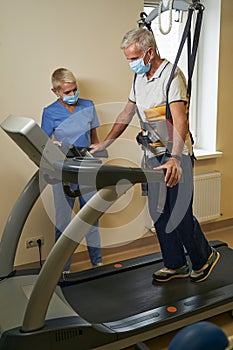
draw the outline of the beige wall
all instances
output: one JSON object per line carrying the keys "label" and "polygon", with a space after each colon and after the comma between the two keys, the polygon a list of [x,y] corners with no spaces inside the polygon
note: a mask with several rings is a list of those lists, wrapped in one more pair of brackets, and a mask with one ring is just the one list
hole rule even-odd
{"label": "beige wall", "polygon": [[[132,75],[120,49],[120,42],[126,31],[137,26],[137,21],[140,13],[143,9],[143,0],[97,0],[93,1],[75,0],[14,0],[9,2],[0,0],[0,55],[1,59],[0,72],[1,108],[0,121],[4,120],[9,114],[31,117],[40,123],[43,106],[47,105],[54,100],[54,96],[51,92],[50,77],[54,69],[63,66],[67,67],[75,73],[78,79],[82,97],[91,98],[97,104],[126,101],[132,79]],[[2,232],[11,209],[18,196],[37,168],[1,129],[0,131],[1,165],[0,175],[1,197],[0,232]],[[45,238],[45,244],[42,255],[46,256],[53,243],[53,227],[40,200],[32,213],[24,230],[16,260],[16,264],[20,264],[38,260],[38,252],[36,248],[24,249],[26,238],[43,234]]]}
{"label": "beige wall", "polygon": [[[132,79],[132,75],[119,47],[123,34],[128,30],[137,26],[136,22],[143,7],[143,0],[93,0],[88,2],[83,0],[19,0],[8,1],[0,0],[0,51],[1,63],[0,67],[1,107],[0,122],[10,114],[32,117],[40,124],[42,108],[52,102],[54,98],[50,90],[50,74],[56,68],[62,66],[68,67],[77,75],[82,97],[91,98],[98,106],[98,111],[104,109],[103,116],[104,123],[106,123],[105,113],[112,121],[120,106],[115,103],[126,101]],[[233,197],[232,174],[233,169],[232,140],[233,120],[230,116],[230,102],[232,86],[231,59],[233,51],[232,43],[233,29],[232,23],[233,7],[233,0],[222,0],[222,10],[220,52],[219,83],[218,110],[218,126],[217,149],[223,152],[222,158],[196,162],[195,171],[199,172],[213,170],[219,170],[223,173],[222,196],[222,215],[221,220],[233,217]],[[36,168],[16,145],[0,129],[1,165],[0,175],[1,197],[0,231],[1,233],[14,202],[34,172]],[[38,260],[38,254],[37,249],[24,249],[26,238],[43,234],[46,238],[42,256],[46,257],[53,243],[53,226],[48,217],[40,200],[32,213],[24,230],[16,260],[16,265]],[[110,220],[115,224],[121,215],[123,224],[127,216],[131,217],[129,211],[122,209],[121,213],[111,215],[103,220],[105,225]],[[133,126],[129,132],[129,137],[125,134],[126,148],[131,147],[127,140],[134,137],[137,127]],[[135,158],[135,150],[123,161],[129,164],[130,157]],[[106,125],[101,129],[101,135],[106,134]],[[115,145],[111,152],[114,156],[118,150]],[[133,202],[132,211],[137,200],[132,193]],[[144,207],[145,203],[142,198],[138,205]]]}

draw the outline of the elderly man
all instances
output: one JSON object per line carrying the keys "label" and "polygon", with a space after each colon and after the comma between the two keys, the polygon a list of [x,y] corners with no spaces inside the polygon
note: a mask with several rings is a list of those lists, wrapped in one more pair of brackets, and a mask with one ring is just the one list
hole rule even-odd
{"label": "elderly man", "polygon": [[[213,248],[211,248],[202,231],[197,219],[193,216],[192,205],[193,177],[193,163],[194,159],[191,140],[186,112],[187,102],[185,77],[179,68],[176,69],[168,94],[168,104],[170,111],[170,119],[166,119],[167,86],[173,65],[158,55],[156,44],[153,34],[145,28],[138,28],[130,31],[124,36],[121,46],[132,70],[135,74],[134,80],[128,100],[123,110],[117,117],[111,130],[103,142],[91,145],[93,153],[109,146],[115,139],[119,137],[128,126],[136,111],[140,120],[142,130],[137,139],[144,151],[144,167],[151,169],[163,170],[165,174],[165,195],[161,196],[161,184],[148,183],[148,199],[150,214],[154,222],[155,229],[159,240],[164,263],[164,267],[153,274],[153,280],[160,282],[165,282],[175,278],[184,278],[189,277],[192,282],[201,282],[207,278],[220,258],[220,254]],[[186,259],[185,248],[189,256],[192,266],[191,271]]]}

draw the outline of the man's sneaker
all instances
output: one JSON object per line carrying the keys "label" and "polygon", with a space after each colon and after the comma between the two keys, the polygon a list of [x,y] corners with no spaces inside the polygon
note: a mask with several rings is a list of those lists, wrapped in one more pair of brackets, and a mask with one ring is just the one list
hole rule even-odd
{"label": "man's sneaker", "polygon": [[190,280],[193,282],[200,282],[205,280],[210,274],[217,263],[220,257],[220,253],[218,252],[213,248],[212,247],[212,252],[208,259],[206,264],[199,270],[192,270],[190,276]]}
{"label": "man's sneaker", "polygon": [[172,270],[174,269],[169,269],[165,267],[153,273],[153,278],[155,281],[162,282],[166,282],[172,279],[177,278],[184,278],[189,277],[190,273],[189,274],[189,269],[188,265],[184,265],[178,269]]}
{"label": "man's sneaker", "polygon": [[99,267],[104,265],[102,264],[104,263],[100,262],[95,265],[92,265],[93,268]]}

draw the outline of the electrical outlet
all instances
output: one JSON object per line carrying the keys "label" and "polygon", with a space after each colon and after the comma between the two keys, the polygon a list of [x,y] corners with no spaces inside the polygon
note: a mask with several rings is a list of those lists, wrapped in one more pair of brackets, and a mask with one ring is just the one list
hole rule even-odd
{"label": "electrical outlet", "polygon": [[38,237],[33,237],[26,240],[25,242],[26,248],[38,247],[38,242],[37,242],[40,238],[41,242],[41,245],[45,244],[44,243],[44,237],[42,236],[36,236]]}

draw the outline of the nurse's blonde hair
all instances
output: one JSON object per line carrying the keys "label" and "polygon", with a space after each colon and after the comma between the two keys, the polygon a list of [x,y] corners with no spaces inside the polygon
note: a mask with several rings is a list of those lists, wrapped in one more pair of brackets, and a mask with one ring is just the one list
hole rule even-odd
{"label": "nurse's blonde hair", "polygon": [[52,85],[54,90],[59,90],[61,87],[61,83],[76,83],[76,79],[72,72],[65,68],[59,68],[55,70],[52,75],[51,78]]}

